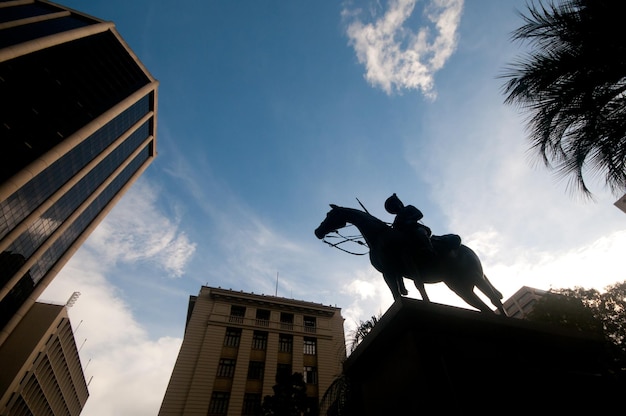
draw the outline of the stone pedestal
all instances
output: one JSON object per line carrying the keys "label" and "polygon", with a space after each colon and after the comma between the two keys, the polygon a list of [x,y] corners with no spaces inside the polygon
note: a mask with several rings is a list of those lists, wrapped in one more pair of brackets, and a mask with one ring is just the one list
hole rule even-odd
{"label": "stone pedestal", "polygon": [[600,411],[614,408],[624,390],[606,370],[607,358],[602,340],[584,333],[568,331],[561,328],[436,304],[429,304],[415,299],[403,298],[394,303],[371,332],[345,362],[344,372],[349,384],[349,414],[370,415],[466,414],[502,412],[571,411],[593,410]]}

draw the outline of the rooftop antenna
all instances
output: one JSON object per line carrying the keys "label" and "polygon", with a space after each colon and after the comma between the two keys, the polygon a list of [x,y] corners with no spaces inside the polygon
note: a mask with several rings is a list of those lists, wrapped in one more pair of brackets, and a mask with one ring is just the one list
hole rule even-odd
{"label": "rooftop antenna", "polygon": [[79,354],[81,350],[85,343],[86,343],[87,339],[88,338],[85,338],[81,345],[78,349]]}
{"label": "rooftop antenna", "polygon": [[275,295],[275,297],[277,297],[278,283],[279,272],[277,272],[276,277]]}
{"label": "rooftop antenna", "polygon": [[74,330],[74,334],[75,336],[77,332],[81,325],[82,325],[83,321],[82,319]]}

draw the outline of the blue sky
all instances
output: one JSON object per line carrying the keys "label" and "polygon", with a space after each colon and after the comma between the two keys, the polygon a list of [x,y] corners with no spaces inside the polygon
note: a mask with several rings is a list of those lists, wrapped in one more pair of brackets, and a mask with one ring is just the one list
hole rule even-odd
{"label": "blue sky", "polygon": [[[393,302],[389,291],[366,257],[351,256],[332,249],[316,239],[313,232],[325,216],[330,203],[358,208],[357,198],[377,217],[392,222],[382,205],[386,197],[395,192],[406,203],[418,206],[435,234],[456,233],[477,252],[492,283],[508,297],[524,285],[545,289],[579,285],[600,288],[625,279],[621,259],[626,249],[625,216],[612,204],[618,197],[591,180],[594,202],[571,196],[564,181],[560,181],[528,155],[524,126],[525,116],[503,102],[500,73],[523,49],[510,41],[510,32],[522,23],[515,10],[524,10],[526,1],[483,0],[306,2],[302,1],[66,1],[61,4],[114,23],[119,33],[159,82],[157,158],[42,295],[42,299],[63,302],[76,290],[82,295],[70,311],[87,376],[92,394],[83,413],[88,416],[117,414],[152,415],[158,411],[182,339],[188,299],[204,284],[273,295],[278,275],[278,295],[342,307],[347,332],[359,321],[386,310]],[[468,307],[444,286],[426,286],[432,301]],[[420,296],[407,282],[411,298]]]}

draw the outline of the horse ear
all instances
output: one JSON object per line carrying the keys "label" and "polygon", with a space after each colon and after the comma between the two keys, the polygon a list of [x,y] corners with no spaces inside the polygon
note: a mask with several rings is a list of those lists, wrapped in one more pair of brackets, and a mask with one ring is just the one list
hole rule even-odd
{"label": "horse ear", "polygon": [[329,204],[332,209],[338,208],[338,206],[334,204]]}

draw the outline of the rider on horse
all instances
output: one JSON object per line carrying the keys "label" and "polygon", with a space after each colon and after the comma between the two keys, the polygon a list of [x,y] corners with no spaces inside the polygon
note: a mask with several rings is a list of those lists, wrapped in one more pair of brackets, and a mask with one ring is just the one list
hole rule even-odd
{"label": "rider on horse", "polygon": [[[419,254],[421,259],[430,262],[435,258],[436,254],[431,242],[430,238],[432,234],[430,228],[418,222],[423,216],[422,212],[414,206],[410,205],[405,206],[395,193],[386,200],[384,206],[388,213],[396,215],[392,225],[393,228],[401,232],[405,239],[406,245],[411,253],[416,249]],[[402,278],[397,282],[400,293],[404,295],[408,294]]]}
{"label": "rider on horse", "polygon": [[395,193],[386,200],[384,205],[387,212],[396,215],[392,227],[400,231],[411,239],[411,244],[417,243],[419,251],[424,254],[429,258],[433,258],[436,254],[430,238],[432,234],[430,228],[418,222],[423,216],[422,212],[414,206],[410,205],[405,206]]}

